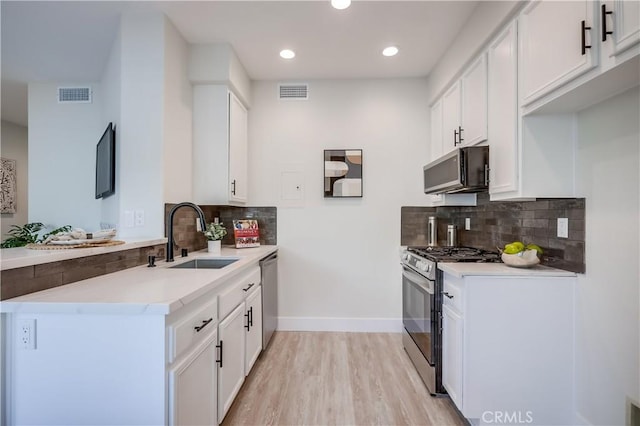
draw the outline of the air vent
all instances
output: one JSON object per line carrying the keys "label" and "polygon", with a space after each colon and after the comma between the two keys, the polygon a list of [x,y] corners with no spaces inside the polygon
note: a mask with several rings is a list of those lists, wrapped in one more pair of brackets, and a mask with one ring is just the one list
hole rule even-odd
{"label": "air vent", "polygon": [[279,99],[284,100],[308,100],[308,84],[279,84]]}
{"label": "air vent", "polygon": [[58,87],[58,103],[92,103],[92,94],[91,87]]}

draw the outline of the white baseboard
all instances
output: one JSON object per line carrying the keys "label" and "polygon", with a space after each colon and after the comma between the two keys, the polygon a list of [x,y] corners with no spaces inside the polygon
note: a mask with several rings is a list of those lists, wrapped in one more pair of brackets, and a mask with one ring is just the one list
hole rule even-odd
{"label": "white baseboard", "polygon": [[353,332],[402,332],[402,322],[401,318],[341,318],[319,317],[279,317],[277,329],[283,331],[320,331]]}

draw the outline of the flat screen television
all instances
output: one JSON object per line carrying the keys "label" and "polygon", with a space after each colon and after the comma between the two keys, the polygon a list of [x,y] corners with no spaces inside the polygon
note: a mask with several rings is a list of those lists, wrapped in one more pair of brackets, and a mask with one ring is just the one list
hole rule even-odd
{"label": "flat screen television", "polygon": [[115,128],[112,123],[109,123],[98,143],[96,149],[96,166],[95,199],[104,198],[115,193]]}

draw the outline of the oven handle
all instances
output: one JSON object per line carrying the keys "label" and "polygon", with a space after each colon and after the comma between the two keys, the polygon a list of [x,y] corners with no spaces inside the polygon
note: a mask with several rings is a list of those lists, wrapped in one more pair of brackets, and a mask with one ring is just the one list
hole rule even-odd
{"label": "oven handle", "polygon": [[431,281],[412,271],[403,266],[403,276],[410,280],[413,283],[422,289],[426,292],[431,295],[435,294],[432,281]]}

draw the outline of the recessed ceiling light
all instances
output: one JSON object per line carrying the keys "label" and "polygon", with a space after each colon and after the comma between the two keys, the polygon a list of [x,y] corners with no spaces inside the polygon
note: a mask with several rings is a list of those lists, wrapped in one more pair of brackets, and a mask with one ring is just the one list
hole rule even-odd
{"label": "recessed ceiling light", "polygon": [[284,59],[291,59],[295,57],[295,52],[289,49],[285,49],[281,51],[280,52],[280,57],[282,57]]}
{"label": "recessed ceiling light", "polygon": [[345,9],[349,7],[351,3],[351,0],[331,0],[331,5],[335,8],[341,10]]}
{"label": "recessed ceiling light", "polygon": [[383,55],[389,57],[394,56],[398,53],[399,49],[395,46],[388,46],[390,47],[386,47],[382,52]]}

